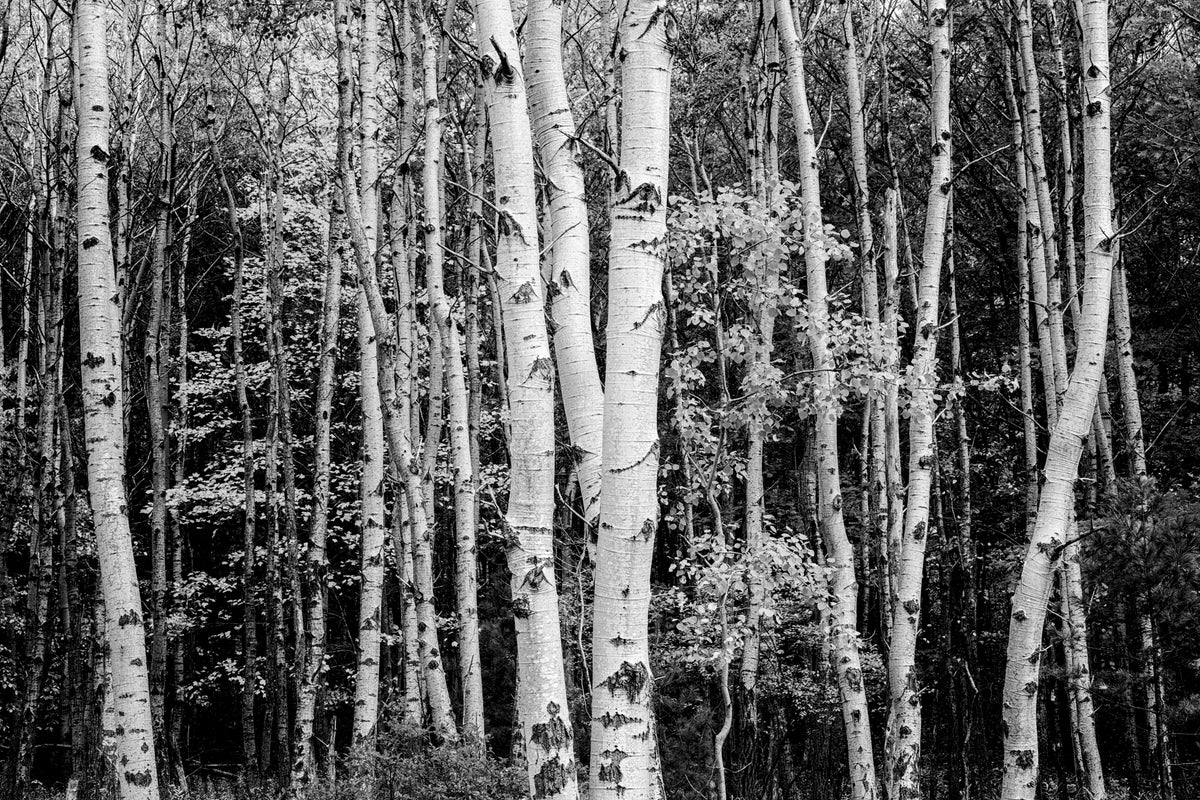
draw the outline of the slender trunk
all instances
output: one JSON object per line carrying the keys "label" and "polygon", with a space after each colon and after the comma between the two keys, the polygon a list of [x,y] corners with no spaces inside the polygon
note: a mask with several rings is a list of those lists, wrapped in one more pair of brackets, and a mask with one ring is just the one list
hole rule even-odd
{"label": "slender trunk", "polygon": [[[225,200],[229,233],[232,241],[231,258],[233,277],[233,290],[230,313],[230,333],[236,400],[238,405],[241,431],[242,503],[242,617],[240,646],[242,662],[241,721],[243,769],[246,780],[253,777],[257,762],[257,741],[255,719],[255,698],[257,678],[257,603],[255,570],[256,556],[256,509],[255,486],[256,463],[252,414],[249,402],[247,373],[243,355],[242,317],[244,292],[244,248],[237,199],[225,169],[216,135],[216,122],[211,109],[204,123],[215,172]],[[206,94],[206,108],[214,109],[210,74]]]}
{"label": "slender trunk", "polygon": [[154,234],[149,292],[149,315],[143,349],[151,463],[151,512],[150,516],[152,633],[150,659],[151,700],[157,744],[163,749],[168,644],[166,633],[168,559],[167,554],[167,492],[170,469],[168,439],[169,413],[169,376],[164,354],[169,352],[168,315],[164,312],[166,287],[172,240],[171,209],[172,203],[173,99],[169,85],[168,13],[165,6],[159,5],[155,46],[159,94],[158,153],[159,161],[154,200]]}
{"label": "slender trunk", "polygon": [[[423,27],[424,49],[425,131],[425,155],[423,165],[423,189],[425,209],[425,269],[431,312],[437,328],[443,363],[446,367],[445,388],[448,399],[450,450],[452,463],[456,552],[456,594],[459,614],[458,657],[463,695],[462,733],[476,744],[484,742],[483,693],[480,659],[475,528],[476,486],[471,449],[468,416],[468,400],[459,328],[452,316],[443,281],[443,230],[440,169],[443,132],[437,82],[437,38],[428,34]],[[436,452],[435,441],[427,452]]]}
{"label": "slender trunk", "polygon": [[[175,439],[173,484],[178,489],[183,489],[186,479],[186,458],[189,417],[189,319],[186,308],[187,290],[187,270],[190,258],[193,227],[197,219],[198,191],[194,172],[187,182],[188,203],[184,224],[185,228],[179,249],[178,270],[173,292],[178,341],[177,413],[170,427]],[[183,686],[186,674],[185,663],[186,642],[184,636],[176,635],[170,640],[170,655],[172,672],[167,721],[167,743],[173,779],[185,796],[188,790],[181,748],[183,725]],[[169,512],[171,559],[170,563],[169,600],[173,610],[183,606],[183,564],[186,536],[181,508],[176,504]]]}
{"label": "slender trunk", "polygon": [[[386,536],[384,491],[385,459],[383,418],[379,387],[380,367],[375,346],[376,332],[361,279],[357,294],[357,333],[359,350],[362,438],[360,489],[361,505],[360,543],[361,547],[357,657],[352,735],[354,744],[368,752],[372,750],[379,714],[380,669],[384,567],[383,554]],[[378,10],[373,0],[362,3],[359,79],[362,121],[361,134],[361,175],[359,187],[361,223],[366,242],[365,260],[371,273],[377,272],[379,236],[378,91]]]}
{"label": "slender trunk", "polygon": [[1030,799],[1034,796],[1038,773],[1036,706],[1042,633],[1054,570],[1069,532],[1067,525],[1074,499],[1074,486],[1079,460],[1092,423],[1103,366],[1111,284],[1113,236],[1110,125],[1111,119],[1108,48],[1108,0],[1084,0],[1082,62],[1090,65],[1085,72],[1085,94],[1090,100],[1084,120],[1084,217],[1085,291],[1079,319],[1076,365],[1047,452],[1044,481],[1037,517],[1014,598],[1010,626],[1004,698],[1005,765],[1001,795],[1005,800]]}
{"label": "slender trunk", "polygon": [[1024,145],[1024,127],[1018,106],[1010,55],[1004,57],[1007,108],[1011,119],[1016,195],[1016,226],[1015,257],[1018,273],[1018,357],[1024,454],[1025,508],[1025,536],[1031,536],[1037,513],[1039,490],[1037,423],[1034,410],[1030,312],[1031,292],[1031,252],[1028,234],[1028,175]]}
{"label": "slender trunk", "polygon": [[883,227],[884,231],[883,255],[885,296],[881,322],[884,345],[884,370],[887,380],[883,397],[885,447],[884,456],[886,491],[886,534],[881,544],[881,562],[883,593],[883,620],[890,639],[891,621],[894,613],[895,567],[898,563],[903,531],[905,494],[902,472],[900,438],[899,392],[900,387],[898,330],[900,301],[898,250],[898,193],[895,187],[889,187],[885,199]]}
{"label": "slender trunk", "polygon": [[954,667],[952,694],[960,698],[961,706],[956,710],[963,739],[960,757],[952,758],[954,779],[960,796],[969,798],[973,792],[970,758],[974,728],[976,703],[973,695],[977,694],[974,677],[978,668],[976,587],[977,575],[977,559],[973,528],[971,439],[968,431],[963,363],[963,348],[959,313],[954,247],[954,215],[952,193],[947,234],[947,265],[949,285],[949,314],[951,322],[951,365],[953,377],[953,405],[956,439],[959,506],[957,517],[957,538],[960,580],[957,595],[946,612],[952,615],[951,627],[957,629],[950,641],[951,646],[962,649],[961,661]]}
{"label": "slender trunk", "polygon": [[108,141],[109,111],[105,4],[96,0],[78,0],[75,13],[77,99],[78,289],[82,395],[88,455],[88,483],[106,614],[106,637],[111,660],[116,730],[115,755],[120,796],[125,800],[156,800],[159,796],[141,600],[138,589],[124,486],[123,409],[119,297],[113,272],[108,213]]}
{"label": "slender trunk", "polygon": [[363,435],[362,446],[362,472],[360,483],[362,511],[361,524],[361,574],[358,625],[358,651],[355,690],[353,734],[355,744],[368,747],[375,733],[379,709],[379,664],[381,641],[381,618],[385,533],[383,482],[385,465],[382,413],[378,388],[378,366],[375,350],[371,345],[376,336],[364,292],[360,286],[357,303],[361,406]]}
{"label": "slender trunk", "polygon": [[[29,526],[28,539],[29,553],[24,632],[22,698],[16,738],[14,795],[20,799],[30,787],[39,708],[42,702],[50,628],[49,604],[54,578],[54,544],[57,525],[59,472],[57,454],[56,420],[61,386],[62,306],[62,288],[65,263],[59,251],[58,225],[49,225],[53,232],[48,247],[44,248],[40,267],[41,355],[40,381],[42,388],[38,409],[36,462],[33,473],[35,522]],[[47,180],[50,216],[57,212],[56,190]]]}
{"label": "slender trunk", "polygon": [[[1024,141],[1029,172],[1028,188],[1032,201],[1036,201],[1036,213],[1031,209],[1029,221],[1030,248],[1044,252],[1047,293],[1044,305],[1035,301],[1046,315],[1048,339],[1039,339],[1039,348],[1043,354],[1052,354],[1055,361],[1055,406],[1061,406],[1064,392],[1067,360],[1062,311],[1062,296],[1060,262],[1056,245],[1056,225],[1044,150],[1044,138],[1042,125],[1040,81],[1034,52],[1031,0],[1017,0],[1017,35],[1025,128]],[[1033,275],[1035,294],[1037,290],[1037,260],[1035,255]]]}
{"label": "slender trunk", "polygon": [[[276,126],[267,148],[270,188],[269,229],[266,259],[268,316],[267,347],[271,373],[269,431],[266,452],[266,468],[268,543],[265,566],[269,598],[267,632],[273,666],[273,678],[267,695],[273,699],[267,742],[259,761],[265,765],[274,756],[277,772],[284,776],[290,755],[289,734],[289,672],[287,634],[290,622],[297,650],[302,648],[303,625],[300,603],[294,462],[292,442],[290,368],[284,334],[283,239],[284,213],[284,149],[287,133],[286,105],[290,97],[290,67],[286,55],[283,60],[281,84],[273,100],[271,112]],[[282,566],[278,563],[282,551]]]}
{"label": "slender trunk", "polygon": [[318,694],[324,681],[326,642],[326,583],[328,571],[327,538],[330,500],[331,418],[341,307],[341,287],[346,251],[344,212],[337,188],[331,186],[328,252],[328,265],[323,288],[319,362],[315,404],[314,465],[313,508],[307,557],[307,656],[297,703],[290,786],[294,800],[304,798],[313,781],[313,732]]}
{"label": "slender trunk", "polygon": [[1134,355],[1132,345],[1132,330],[1126,274],[1122,258],[1118,255],[1114,264],[1112,283],[1112,313],[1116,358],[1116,368],[1120,393],[1120,406],[1123,417],[1123,432],[1131,476],[1138,480],[1146,480],[1148,473],[1139,392],[1134,366]]}
{"label": "slender trunk", "polygon": [[650,571],[658,520],[657,479],[658,466],[657,401],[659,362],[665,317],[661,291],[665,252],[671,64],[666,3],[656,0],[625,0],[617,4],[616,26],[621,54],[621,88],[620,175],[613,189],[609,262],[609,316],[607,326],[601,510],[594,588],[593,681],[591,734],[590,789],[592,800],[640,800],[660,794],[661,778],[653,724],[653,682],[649,655],[648,624]]}
{"label": "slender trunk", "polygon": [[[402,429],[410,437],[412,378],[415,359],[413,348],[413,317],[411,237],[407,208],[411,198],[411,170],[407,160],[398,165],[390,207],[391,258],[395,291],[397,356],[395,370],[400,405],[397,414],[403,422]],[[420,637],[413,555],[415,520],[406,510],[399,491],[405,484],[403,476],[398,475],[393,465],[391,476],[397,489],[393,506],[393,529],[399,536],[394,541],[400,573],[404,646],[404,718],[412,724],[421,725],[423,712],[424,676],[421,669]],[[411,16],[402,9],[399,14],[400,37],[397,70],[399,105],[398,153],[406,160],[411,153],[413,93],[412,56],[413,40]],[[398,531],[395,521],[401,519]]]}
{"label": "slender trunk", "polygon": [[[1117,373],[1122,415],[1122,426],[1128,461],[1127,468],[1131,477],[1139,483],[1147,482],[1149,478],[1138,385],[1135,371],[1128,289],[1122,254],[1119,252],[1114,260],[1112,280],[1112,320],[1114,331]],[[1169,769],[1163,765],[1169,757],[1160,745],[1167,740],[1166,722],[1162,714],[1157,712],[1160,676],[1156,673],[1154,658],[1143,658],[1141,676],[1149,733],[1150,763],[1158,762],[1160,786],[1167,787],[1170,779]],[[1138,621],[1143,638],[1144,652],[1152,652],[1154,645],[1154,623],[1146,608],[1141,610]],[[1115,474],[1109,478],[1115,482]]]}
{"label": "slender trunk", "polygon": [[351,78],[348,5],[344,0],[338,0],[334,12],[337,38],[339,106],[338,120],[339,154],[338,175],[344,200],[354,259],[375,332],[374,344],[378,361],[378,381],[385,433],[392,466],[403,481],[414,541],[414,567],[420,637],[419,644],[434,729],[443,739],[456,736],[437,639],[436,616],[433,605],[430,533],[426,518],[420,466],[414,459],[410,420],[406,414],[408,389],[401,397],[397,392],[396,351],[396,331],[384,305],[373,257],[364,228],[361,201],[350,161],[350,140]]}
{"label": "slender trunk", "polygon": [[936,410],[936,355],[940,283],[950,192],[952,138],[950,120],[951,66],[951,20],[945,0],[930,0],[927,8],[929,44],[932,57],[931,120],[931,171],[918,291],[911,373],[912,409],[910,413],[908,487],[904,528],[896,570],[897,582],[888,663],[891,704],[885,746],[890,796],[897,798],[920,798],[920,751],[922,727],[921,686],[916,670],[916,650],[919,628],[925,553],[930,525],[930,501],[936,463],[934,426]]}
{"label": "slender trunk", "polygon": [[552,277],[549,289],[554,327],[553,343],[561,395],[581,491],[583,515],[587,525],[595,527],[599,515],[604,399],[596,358],[591,323],[589,226],[582,167],[577,160],[576,130],[565,82],[561,41],[563,4],[554,0],[532,0],[526,24],[526,75],[531,119],[541,164],[547,178],[549,228],[548,254]]}
{"label": "slender trunk", "polygon": [[508,440],[511,469],[509,504],[504,527],[511,538],[508,555],[517,636],[518,710],[530,792],[534,798],[575,798],[577,787],[559,629],[558,602],[553,549],[553,371],[539,268],[532,140],[521,62],[509,3],[498,0],[477,0],[475,7],[479,48],[495,55],[483,62],[484,95],[491,123],[496,202],[499,209],[496,266],[506,348],[511,427]]}
{"label": "slender trunk", "polygon": [[[771,366],[775,325],[778,314],[777,296],[781,271],[779,237],[772,225],[772,232],[754,253],[754,310],[752,316],[755,336],[752,342],[753,365],[748,372],[750,391],[754,391],[753,384]],[[754,162],[756,197],[765,213],[772,219],[776,217],[775,205],[779,183],[778,160],[772,156],[774,135],[772,126],[773,92],[760,86],[772,77],[757,74],[756,88],[748,110],[753,147],[757,155]],[[747,421],[745,552],[751,560],[760,552],[763,545],[765,511],[764,447],[771,421],[764,415]],[[763,577],[758,569],[750,569],[748,577],[748,605],[740,678],[745,695],[745,718],[750,727],[757,725],[757,701],[756,694],[761,647],[763,606],[766,592]],[[777,49],[773,33],[774,3],[762,3],[762,17],[757,34],[767,39],[762,50]],[[767,56],[778,60],[778,53]]]}
{"label": "slender trunk", "polygon": [[[859,255],[863,313],[879,366],[883,366],[885,343],[880,318],[877,261],[870,207],[870,197],[867,166],[866,115],[857,39],[853,14],[853,4],[847,2],[842,19],[844,52],[843,63],[850,125],[855,207],[860,240]],[[863,519],[870,534],[863,538],[871,552],[886,554],[888,511],[887,492],[885,388],[881,380],[872,381],[864,409],[862,491]],[[888,586],[882,585],[883,592],[888,592]]]}
{"label": "slender trunk", "polygon": [[837,679],[842,698],[842,713],[846,736],[852,799],[873,800],[877,795],[875,765],[857,630],[857,590],[853,548],[848,538],[843,515],[836,425],[841,412],[834,399],[834,366],[830,340],[826,258],[816,142],[809,109],[803,53],[788,0],[776,0],[780,40],[785,55],[790,97],[795,122],[804,212],[804,248],[808,293],[807,334],[814,378],[817,488],[817,516],[819,528],[832,564],[830,579],[832,646]]}

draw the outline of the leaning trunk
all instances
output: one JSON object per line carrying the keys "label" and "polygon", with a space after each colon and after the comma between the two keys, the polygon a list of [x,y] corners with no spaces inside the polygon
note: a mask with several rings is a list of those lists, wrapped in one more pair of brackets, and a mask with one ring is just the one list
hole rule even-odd
{"label": "leaning trunk", "polygon": [[777,0],[776,10],[781,44],[785,53],[789,93],[795,121],[803,206],[804,253],[808,291],[807,337],[812,360],[817,491],[816,513],[819,529],[831,562],[829,619],[836,676],[842,699],[842,713],[847,745],[852,799],[875,800],[877,789],[873,749],[857,632],[858,596],[853,545],[848,538],[842,508],[837,432],[840,409],[835,402],[834,365],[830,339],[826,264],[828,257],[825,247],[816,142],[809,109],[803,53],[788,0]]}
{"label": "leaning trunk", "polygon": [[1004,692],[1004,770],[1001,797],[1022,800],[1033,800],[1038,777],[1037,696],[1042,634],[1054,572],[1068,536],[1075,534],[1066,528],[1074,502],[1074,486],[1078,465],[1092,422],[1103,365],[1111,284],[1113,240],[1111,161],[1111,102],[1109,77],[1107,0],[1084,0],[1082,20],[1082,62],[1090,65],[1085,74],[1085,95],[1090,99],[1084,119],[1084,223],[1085,293],[1079,319],[1077,356],[1074,370],[1048,447],[1038,514],[1013,601]]}

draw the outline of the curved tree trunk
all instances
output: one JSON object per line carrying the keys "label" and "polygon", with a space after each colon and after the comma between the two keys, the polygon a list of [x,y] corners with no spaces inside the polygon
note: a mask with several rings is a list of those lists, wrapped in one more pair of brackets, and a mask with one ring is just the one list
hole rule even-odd
{"label": "curved tree trunk", "polygon": [[951,81],[951,20],[946,0],[930,0],[927,7],[929,45],[932,61],[931,116],[931,168],[918,292],[911,371],[912,395],[909,430],[909,461],[906,512],[898,562],[895,567],[896,587],[888,662],[891,702],[885,746],[887,764],[885,771],[893,799],[920,798],[920,752],[922,729],[921,686],[916,671],[916,650],[920,621],[925,553],[930,527],[931,490],[936,470],[935,436],[938,309],[948,207],[951,188],[951,146],[950,103]]}
{"label": "curved tree trunk", "polygon": [[1084,120],[1084,218],[1085,292],[1078,325],[1078,348],[1075,367],[1048,449],[1038,514],[1014,598],[1010,626],[1004,698],[1005,765],[1001,795],[1005,800],[1032,800],[1038,775],[1038,749],[1036,708],[1042,632],[1055,567],[1068,536],[1074,534],[1067,526],[1074,500],[1074,486],[1079,460],[1092,423],[1103,366],[1111,285],[1113,242],[1111,159],[1111,99],[1109,77],[1107,0],[1084,0],[1082,58],[1085,65],[1085,94],[1089,101]]}
{"label": "curved tree trunk", "polygon": [[795,123],[804,214],[804,250],[808,291],[807,337],[812,360],[817,484],[817,521],[832,567],[830,578],[830,619],[833,659],[842,701],[842,713],[847,745],[852,799],[873,800],[878,795],[870,728],[857,631],[858,599],[854,552],[845,528],[838,457],[837,426],[840,410],[834,398],[834,366],[829,335],[829,318],[826,264],[828,257],[825,245],[816,142],[810,114],[802,46],[794,24],[790,1],[776,0],[781,44],[785,55],[789,90]]}
{"label": "curved tree trunk", "polygon": [[348,4],[345,0],[337,0],[334,11],[338,54],[339,124],[339,158],[338,171],[358,278],[364,291],[375,334],[374,344],[378,360],[378,383],[386,438],[392,466],[403,481],[410,518],[412,522],[414,571],[416,580],[419,643],[434,731],[443,738],[454,738],[456,734],[437,638],[436,615],[434,610],[430,542],[419,463],[413,457],[413,443],[407,404],[397,391],[396,356],[396,330],[385,307],[372,252],[365,232],[361,200],[350,160],[351,73]]}
{"label": "curved tree trunk", "polygon": [[583,172],[579,162],[575,126],[565,83],[561,42],[562,0],[531,0],[526,25],[526,74],[530,113],[541,165],[547,177],[550,241],[546,243],[552,276],[549,289],[554,327],[553,343],[565,416],[573,447],[585,522],[594,528],[599,515],[604,402],[591,327],[590,259],[588,213],[585,200]]}
{"label": "curved tree trunk", "polygon": [[[361,527],[361,568],[355,696],[352,736],[356,745],[370,749],[379,716],[380,667],[384,565],[383,552],[386,538],[384,492],[385,459],[383,417],[379,388],[380,367],[375,347],[376,333],[362,281],[356,294],[362,424]],[[375,1],[367,0],[362,4],[359,81],[362,114],[360,198],[362,226],[366,241],[365,257],[371,270],[375,272],[377,261],[379,210],[378,112],[377,77],[378,15]]]}

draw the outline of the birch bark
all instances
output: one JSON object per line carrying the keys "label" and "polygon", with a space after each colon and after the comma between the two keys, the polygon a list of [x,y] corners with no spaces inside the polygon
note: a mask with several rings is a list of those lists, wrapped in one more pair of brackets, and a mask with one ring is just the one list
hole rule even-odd
{"label": "birch bark", "polygon": [[1111,173],[1111,96],[1108,50],[1108,0],[1084,0],[1081,22],[1083,33],[1081,58],[1084,68],[1085,113],[1083,123],[1084,145],[1084,299],[1079,317],[1077,358],[1056,427],[1052,432],[1044,469],[1045,477],[1035,525],[1014,598],[1010,626],[1004,700],[1005,763],[1001,792],[1003,800],[1031,800],[1035,793],[1038,771],[1036,704],[1042,632],[1054,570],[1061,553],[1074,500],[1074,483],[1082,450],[1091,427],[1103,366],[1111,283],[1114,237],[1112,214],[1113,199]]}
{"label": "birch bark", "polygon": [[902,800],[921,797],[920,765],[922,721],[921,686],[916,670],[916,647],[919,633],[925,553],[930,528],[930,501],[936,466],[934,426],[936,413],[938,306],[951,184],[951,17],[946,0],[930,0],[927,6],[928,40],[932,63],[931,112],[931,167],[918,291],[910,385],[912,397],[909,428],[908,483],[905,520],[898,561],[888,666],[891,703],[885,744],[886,770],[890,796]]}
{"label": "birch bark", "polygon": [[658,521],[657,475],[658,467],[657,394],[660,356],[665,318],[662,291],[665,249],[671,78],[667,4],[659,0],[625,0],[617,4],[615,25],[621,54],[621,116],[619,176],[614,186],[611,221],[601,504],[594,595],[590,793],[593,800],[643,800],[657,794],[661,780],[653,726],[653,684],[649,657],[648,624],[651,561]]}
{"label": "birch bark", "polygon": [[482,77],[492,134],[497,215],[497,289],[500,297],[507,362],[510,432],[511,488],[505,522],[518,655],[518,709],[531,797],[572,799],[578,795],[564,675],[552,537],[554,461],[553,368],[544,312],[544,296],[539,266],[532,138],[522,67],[510,5],[506,0],[475,0],[478,47],[483,54]]}
{"label": "birch bark", "polygon": [[429,34],[422,17],[421,35],[424,41],[423,65],[425,102],[425,153],[423,163],[424,232],[426,280],[432,316],[436,325],[444,366],[449,415],[449,433],[453,475],[456,566],[455,585],[459,616],[458,657],[463,696],[462,729],[464,736],[476,743],[484,743],[484,710],[479,645],[476,544],[476,482],[471,452],[468,405],[461,337],[444,289],[443,258],[442,182],[440,172],[443,131],[438,80],[438,38]]}
{"label": "birch bark", "polygon": [[111,662],[115,717],[120,733],[115,740],[118,792],[121,800],[155,800],[159,797],[142,609],[130,535],[124,481],[123,415],[124,403],[121,376],[121,313],[113,267],[108,212],[109,101],[105,3],[94,0],[80,0],[76,6],[75,26],[78,136],[76,143],[78,199],[77,258],[82,397],[88,456],[88,488],[94,521],[102,591],[106,612],[106,636]]}
{"label": "birch bark", "polygon": [[412,528],[420,655],[427,688],[434,732],[445,740],[457,735],[452,715],[438,641],[434,606],[430,539],[419,463],[413,457],[413,439],[405,399],[409,393],[397,394],[396,331],[384,305],[372,254],[364,228],[361,200],[349,156],[351,100],[350,87],[351,74],[348,2],[337,0],[334,11],[338,56],[339,121],[338,128],[340,160],[338,170],[354,258],[360,283],[364,291],[375,334],[374,344],[379,365],[378,382],[387,445],[393,467],[403,482]]}
{"label": "birch bark", "polygon": [[833,662],[842,699],[842,714],[846,737],[852,799],[874,800],[878,793],[873,749],[857,632],[858,597],[853,547],[848,538],[843,515],[836,425],[841,412],[836,400],[835,371],[829,337],[828,290],[826,272],[827,254],[824,231],[816,144],[807,95],[804,56],[795,26],[790,0],[777,0],[776,11],[781,46],[785,55],[789,92],[796,132],[804,214],[803,231],[808,293],[807,334],[813,369],[813,383],[818,525],[831,563],[830,591]]}
{"label": "birch bark", "polygon": [[306,656],[296,708],[290,783],[291,798],[298,800],[305,797],[313,780],[313,729],[316,713],[317,696],[325,676],[327,574],[328,570],[327,539],[330,498],[331,418],[341,307],[341,283],[344,271],[345,227],[344,214],[336,184],[331,185],[327,250],[328,263],[322,295],[322,311],[319,334],[320,346],[315,404],[315,425],[313,451],[313,504],[308,548],[306,552],[307,640]]}
{"label": "birch bark", "polygon": [[553,344],[563,406],[574,452],[585,522],[594,529],[599,513],[604,397],[599,375],[591,325],[590,261],[588,213],[584,195],[583,171],[578,159],[575,124],[565,82],[561,41],[562,23],[562,2],[554,0],[531,0],[526,25],[526,75],[530,111],[540,163],[546,175],[550,224],[549,258],[552,278],[549,290],[554,327]]}
{"label": "birch bark", "polygon": [[[379,387],[380,367],[375,346],[376,332],[361,277],[356,299],[362,424],[362,472],[360,483],[362,511],[360,531],[361,571],[354,715],[352,733],[356,744],[369,747],[378,722],[384,564],[383,553],[386,538],[384,492],[385,457],[383,415]],[[370,271],[375,272],[377,260],[379,207],[378,114],[377,74],[378,68],[378,13],[374,0],[365,0],[362,5],[362,25],[360,45],[359,85],[361,105],[361,181],[359,186],[361,222],[366,244],[364,258]],[[339,124],[349,124],[343,117]]]}

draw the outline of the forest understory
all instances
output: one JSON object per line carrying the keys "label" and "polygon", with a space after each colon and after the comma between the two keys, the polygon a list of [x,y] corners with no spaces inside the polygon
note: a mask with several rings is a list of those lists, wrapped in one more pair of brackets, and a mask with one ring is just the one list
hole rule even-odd
{"label": "forest understory", "polygon": [[1179,800],[1200,798],[1200,404],[1200,0],[0,0],[0,800]]}

